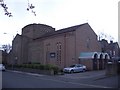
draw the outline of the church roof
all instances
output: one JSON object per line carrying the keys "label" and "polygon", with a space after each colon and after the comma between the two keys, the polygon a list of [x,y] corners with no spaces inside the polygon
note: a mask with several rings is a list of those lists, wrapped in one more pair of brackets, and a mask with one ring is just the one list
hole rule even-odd
{"label": "church roof", "polygon": [[44,35],[38,38],[34,39],[34,40],[46,37],[55,35],[64,33],[74,31],[78,28],[84,25],[89,24],[87,23],[83,23],[85,24],[81,24],[79,25],[73,26],[66,28],[55,31],[56,32],[47,33]]}

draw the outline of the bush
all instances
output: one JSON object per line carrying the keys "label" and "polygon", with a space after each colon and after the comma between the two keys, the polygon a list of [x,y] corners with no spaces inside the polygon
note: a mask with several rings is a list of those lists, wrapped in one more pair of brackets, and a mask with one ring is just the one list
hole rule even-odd
{"label": "bush", "polygon": [[34,65],[32,64],[27,64],[27,68],[30,68],[34,69]]}
{"label": "bush", "polygon": [[49,64],[45,65],[44,69],[47,70],[53,70],[55,75],[56,74],[57,74],[59,70],[59,68],[57,66]]}
{"label": "bush", "polygon": [[41,64],[40,64],[38,69],[43,70],[44,70],[44,68],[45,66]]}
{"label": "bush", "polygon": [[10,64],[8,65],[6,66],[8,67],[12,67],[12,65]]}
{"label": "bush", "polygon": [[[60,70],[59,69],[57,66],[49,64],[43,65],[39,63],[32,63],[30,64],[24,64],[18,65],[14,65],[14,67],[21,68],[30,68],[34,69],[47,70],[53,70],[55,74],[56,73]],[[12,67],[12,65],[8,65],[8,67]]]}
{"label": "bush", "polygon": [[59,68],[55,66],[54,68],[53,66],[54,74],[57,74],[59,72]]}
{"label": "bush", "polygon": [[45,70],[50,70],[52,67],[52,65],[48,64],[47,63],[44,67]]}
{"label": "bush", "polygon": [[21,65],[15,65],[15,67],[20,68],[23,66]]}
{"label": "bush", "polygon": [[30,64],[42,64],[38,62],[37,62],[33,62]]}

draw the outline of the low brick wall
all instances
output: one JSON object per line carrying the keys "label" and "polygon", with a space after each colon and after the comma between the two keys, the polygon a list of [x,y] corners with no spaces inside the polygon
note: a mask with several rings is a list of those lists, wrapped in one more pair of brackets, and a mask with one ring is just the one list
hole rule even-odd
{"label": "low brick wall", "polygon": [[118,73],[118,69],[119,71],[117,64],[107,64],[106,69],[106,75],[117,75]]}

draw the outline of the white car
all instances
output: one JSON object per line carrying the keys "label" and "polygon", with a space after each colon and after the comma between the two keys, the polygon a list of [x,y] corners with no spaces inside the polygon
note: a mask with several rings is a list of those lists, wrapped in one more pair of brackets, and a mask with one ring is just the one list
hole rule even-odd
{"label": "white car", "polygon": [[0,71],[5,71],[5,66],[2,64],[0,64]]}
{"label": "white car", "polygon": [[81,64],[75,64],[73,65],[72,65],[69,67],[63,69],[63,72],[73,73],[76,72],[82,72],[80,71],[85,72],[86,70],[86,66]]}

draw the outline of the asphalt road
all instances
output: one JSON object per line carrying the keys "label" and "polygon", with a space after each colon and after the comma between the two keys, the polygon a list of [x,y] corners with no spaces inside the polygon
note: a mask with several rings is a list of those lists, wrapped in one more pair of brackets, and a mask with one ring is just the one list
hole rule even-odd
{"label": "asphalt road", "polygon": [[[118,86],[117,77],[110,77],[109,79],[107,78],[103,80],[100,76],[102,76],[102,74],[95,74],[95,76],[91,75],[89,74],[91,73],[83,73],[77,74],[78,73],[72,74],[67,74],[58,76],[54,76],[42,75],[36,74],[24,73],[9,71],[7,71],[2,73],[2,88],[117,88]],[[76,75],[76,78],[75,76]],[[75,77],[72,77],[73,76]],[[77,77],[78,76],[80,77]],[[109,83],[106,83],[107,82]]]}

